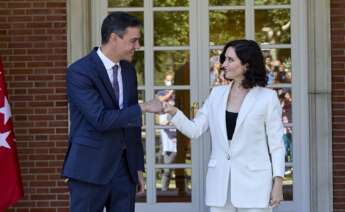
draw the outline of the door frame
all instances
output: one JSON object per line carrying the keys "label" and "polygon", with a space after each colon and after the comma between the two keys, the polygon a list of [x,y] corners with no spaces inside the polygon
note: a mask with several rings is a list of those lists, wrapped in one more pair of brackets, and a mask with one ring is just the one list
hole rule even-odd
{"label": "door frame", "polygon": [[310,136],[310,168],[310,211],[321,212],[333,212],[333,173],[332,150],[332,103],[331,101],[332,95],[331,52],[331,41],[330,0],[304,0],[307,8],[307,15],[304,26],[301,27],[307,28],[308,37],[306,42],[308,46],[306,54],[307,54],[309,80],[308,91],[308,97],[310,104],[309,110],[310,118],[309,134]]}

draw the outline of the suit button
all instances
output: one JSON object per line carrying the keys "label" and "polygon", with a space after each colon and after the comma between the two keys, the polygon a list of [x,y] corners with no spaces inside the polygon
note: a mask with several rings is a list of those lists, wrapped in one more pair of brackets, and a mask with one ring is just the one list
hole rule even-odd
{"label": "suit button", "polygon": [[228,153],[226,157],[228,161],[229,159],[230,161],[230,155]]}

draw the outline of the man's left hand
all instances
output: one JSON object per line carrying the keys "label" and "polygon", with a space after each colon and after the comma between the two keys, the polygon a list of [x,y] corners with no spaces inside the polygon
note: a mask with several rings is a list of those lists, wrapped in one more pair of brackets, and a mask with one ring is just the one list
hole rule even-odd
{"label": "man's left hand", "polygon": [[140,196],[145,194],[145,182],[144,178],[143,173],[142,171],[138,171],[138,182],[139,182],[137,191],[136,195]]}

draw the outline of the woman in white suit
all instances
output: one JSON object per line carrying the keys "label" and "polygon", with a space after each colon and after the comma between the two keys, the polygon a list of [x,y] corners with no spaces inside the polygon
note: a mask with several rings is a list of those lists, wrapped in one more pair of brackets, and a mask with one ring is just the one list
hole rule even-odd
{"label": "woman in white suit", "polygon": [[202,107],[193,120],[189,120],[180,110],[170,104],[164,104],[164,111],[172,116],[171,122],[184,134],[192,139],[196,139],[209,129],[211,134],[212,147],[206,179],[206,204],[211,207],[211,212],[269,212],[283,200],[282,184],[285,166],[284,157],[285,153],[283,139],[283,126],[281,117],[282,113],[277,94],[272,90],[265,87],[267,83],[265,66],[262,53],[257,43],[250,40],[235,40],[226,44],[220,58],[225,78],[233,81],[228,85],[214,87]]}

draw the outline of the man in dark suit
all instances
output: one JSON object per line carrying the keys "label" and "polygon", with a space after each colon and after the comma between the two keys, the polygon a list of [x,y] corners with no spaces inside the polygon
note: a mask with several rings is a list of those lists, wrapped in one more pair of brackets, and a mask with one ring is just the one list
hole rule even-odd
{"label": "man in dark suit", "polygon": [[67,73],[67,88],[70,116],[70,128],[69,145],[63,169],[63,176],[67,177],[70,194],[70,211],[75,212],[101,212],[105,206],[108,212],[134,212],[135,198],[137,184],[139,193],[144,193],[144,181],[143,177],[144,163],[144,157],[141,139],[141,112],[161,112],[161,103],[155,99],[142,104],[138,104],[137,80],[134,67],[130,63],[136,50],[140,47],[139,41],[141,24],[138,19],[123,12],[110,13],[104,20],[101,28],[102,38],[102,44],[100,48],[94,48],[92,52],[69,66]]}

